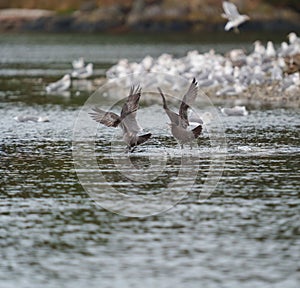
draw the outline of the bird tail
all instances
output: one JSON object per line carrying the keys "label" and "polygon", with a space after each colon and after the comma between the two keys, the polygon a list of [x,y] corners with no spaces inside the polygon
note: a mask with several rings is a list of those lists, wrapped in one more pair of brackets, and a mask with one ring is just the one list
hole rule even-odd
{"label": "bird tail", "polygon": [[202,131],[202,125],[199,125],[193,129],[192,128],[192,132],[196,140],[198,138]]}

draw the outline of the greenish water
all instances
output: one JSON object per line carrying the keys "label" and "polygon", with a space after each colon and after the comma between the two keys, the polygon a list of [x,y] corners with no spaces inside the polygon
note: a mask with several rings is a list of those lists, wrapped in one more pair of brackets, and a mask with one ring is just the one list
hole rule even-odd
{"label": "greenish water", "polygon": [[[111,64],[124,57],[137,61],[148,54],[154,57],[166,52],[181,56],[191,49],[206,51],[212,48],[224,53],[231,47],[245,47],[251,50],[251,42],[242,38],[237,44],[228,40],[223,43],[214,44],[208,39],[202,42],[186,36],[182,38],[134,36],[60,35],[0,35],[0,134],[0,199],[0,287],[107,287],[298,287],[300,280],[299,250],[300,240],[300,201],[299,178],[300,145],[299,141],[300,111],[295,109],[251,110],[247,117],[220,117],[224,126],[227,142],[226,161],[222,176],[213,194],[206,201],[199,201],[198,196],[210,153],[208,133],[204,133],[199,145],[200,157],[197,163],[201,169],[192,190],[186,191],[187,196],[169,211],[154,216],[143,218],[124,217],[110,212],[100,207],[82,187],[76,174],[72,153],[73,126],[82,106],[97,86],[97,80]],[[168,159],[163,180],[142,187],[133,185],[129,180],[121,178],[113,164],[108,146],[111,138],[111,130],[101,126],[97,129],[96,153],[99,169],[107,175],[111,185],[123,187],[121,192],[138,195],[144,193],[154,195],[159,194],[170,176],[176,176],[179,160],[177,143],[171,138],[168,128],[152,122],[155,138],[132,155],[132,163],[141,169],[148,164],[149,159],[164,155]],[[71,61],[81,56],[96,64],[96,73],[92,80],[74,82],[69,94],[63,95],[46,95],[44,91],[45,85],[71,70]],[[16,122],[13,117],[21,114],[48,116],[50,121],[44,123]],[[160,103],[155,103],[144,113],[160,120],[163,114]],[[121,148],[113,156],[121,158],[125,155]],[[133,208],[142,213],[147,203]],[[186,169],[195,169],[192,165]]]}

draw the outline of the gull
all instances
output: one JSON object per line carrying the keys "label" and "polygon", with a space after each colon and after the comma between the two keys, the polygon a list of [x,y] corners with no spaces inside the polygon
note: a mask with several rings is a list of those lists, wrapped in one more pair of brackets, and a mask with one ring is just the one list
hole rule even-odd
{"label": "gull", "polygon": [[245,106],[235,106],[231,108],[222,108],[220,109],[223,115],[224,114],[226,116],[246,116],[248,115],[248,111],[247,111]]}
{"label": "gull", "polygon": [[46,86],[46,91],[47,93],[56,92],[61,92],[67,90],[71,85],[71,79],[69,74],[66,74],[59,80]]}
{"label": "gull", "polygon": [[78,70],[76,69],[80,69],[84,67],[84,58],[82,57],[79,58],[72,61],[72,63],[73,69]]}
{"label": "gull", "polygon": [[79,69],[74,70],[71,75],[73,76],[71,77],[82,79],[88,78],[88,77],[92,76],[93,72],[93,65],[92,63],[88,63],[90,64],[86,64],[88,65]]}
{"label": "gull", "polygon": [[184,96],[179,109],[179,114],[172,111],[168,108],[165,97],[161,89],[158,86],[158,90],[163,100],[163,107],[171,122],[170,126],[172,134],[179,142],[183,149],[183,144],[190,143],[194,140],[198,138],[202,131],[202,124],[199,125],[191,130],[188,129],[190,125],[188,119],[188,108],[190,108],[196,98],[198,90],[197,85],[195,78],[194,78],[187,92]]}
{"label": "gull", "polygon": [[223,8],[225,13],[222,14],[222,17],[228,19],[228,21],[226,25],[225,26],[225,31],[228,31],[233,28],[236,33],[239,33],[238,26],[246,21],[250,19],[251,18],[247,15],[242,15],[238,12],[237,8],[234,4],[227,1],[224,1],[223,4]]}
{"label": "gull", "polygon": [[13,118],[15,119],[15,120],[19,122],[49,122],[49,118],[47,117],[38,116],[30,115],[20,115]]}
{"label": "gull", "polygon": [[289,43],[292,44],[300,44],[300,39],[295,32],[292,32],[287,35],[287,36],[289,40]]}
{"label": "gull", "polygon": [[245,91],[246,87],[238,83],[233,84],[235,85],[226,86],[216,92],[216,96],[221,96],[226,95],[230,96],[237,95]]}
{"label": "gull", "polygon": [[197,125],[201,124],[205,126],[211,123],[213,116],[210,112],[206,111],[204,114],[200,115],[197,112],[190,110],[189,115],[189,122],[190,126],[199,126]]}
{"label": "gull", "polygon": [[274,58],[276,55],[276,50],[275,50],[273,42],[269,41],[267,42],[266,55],[269,58]]}
{"label": "gull", "polygon": [[151,137],[152,133],[148,133],[141,135],[137,134],[142,131],[142,129],[137,122],[136,117],[136,113],[138,109],[139,105],[139,101],[141,96],[141,89],[138,85],[135,89],[135,86],[132,86],[128,97],[122,108],[120,116],[112,112],[106,111],[99,108],[93,108],[93,112],[89,113],[92,119],[108,127],[119,127],[122,129],[124,142],[127,144],[127,151],[133,152],[136,147],[137,146],[144,143]]}

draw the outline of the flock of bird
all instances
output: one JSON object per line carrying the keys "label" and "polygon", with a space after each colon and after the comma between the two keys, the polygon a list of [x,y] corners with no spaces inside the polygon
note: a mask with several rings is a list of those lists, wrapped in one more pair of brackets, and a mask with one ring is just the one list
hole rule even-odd
{"label": "flock of bird", "polygon": [[268,41],[266,47],[259,41],[255,41],[253,51],[248,54],[242,49],[233,49],[224,55],[218,54],[213,50],[202,54],[197,51],[189,51],[186,56],[180,58],[176,58],[169,54],[163,54],[156,59],[148,55],[139,62],[130,62],[126,59],[120,59],[118,63],[110,68],[105,75],[109,81],[116,81],[127,77],[129,82],[132,80],[127,76],[133,74],[137,74],[145,83],[163,85],[170,86],[170,89],[179,90],[182,84],[177,77],[169,77],[172,76],[180,76],[186,79],[196,78],[199,84],[199,87],[208,90],[213,88],[215,96],[223,96],[238,95],[242,93],[246,93],[250,87],[263,87],[267,90],[271,87],[276,87],[277,93],[292,93],[299,90],[300,80],[299,74],[300,64],[300,38],[293,32],[288,35],[289,43],[283,42],[279,48],[275,49],[273,42]]}

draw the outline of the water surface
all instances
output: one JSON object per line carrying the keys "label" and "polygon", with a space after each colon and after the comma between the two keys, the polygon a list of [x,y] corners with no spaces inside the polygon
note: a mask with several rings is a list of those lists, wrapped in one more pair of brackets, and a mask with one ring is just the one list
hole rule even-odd
{"label": "water surface", "polygon": [[[55,43],[55,35],[41,43],[42,36],[7,36],[1,36],[0,97],[1,132],[0,161],[0,255],[2,260],[0,266],[0,287],[80,287],[84,285],[97,287],[298,287],[300,282],[299,248],[300,242],[299,137],[300,111],[290,109],[256,110],[250,107],[250,114],[246,117],[221,117],[225,130],[227,145],[226,161],[222,177],[212,195],[206,201],[199,201],[198,197],[211,151],[207,131],[199,142],[199,153],[204,157],[199,159],[200,171],[192,190],[186,191],[187,196],[174,207],[165,213],[145,218],[124,217],[110,212],[98,206],[80,184],[75,171],[72,154],[72,139],[74,122],[84,102],[93,91],[97,79],[111,63],[122,57],[138,60],[147,53],[153,56],[166,52],[182,55],[188,50],[197,48],[203,51],[216,45],[191,42],[187,44],[168,41],[142,44],[130,39],[124,43],[99,43],[89,36],[83,44],[77,37],[63,41],[64,37],[60,35]],[[123,192],[158,194],[169,178],[162,178],[160,182],[149,184],[141,189],[122,179],[122,183],[113,163],[108,145],[111,138],[111,130],[100,126],[97,131],[96,151],[99,169],[105,170],[112,185],[122,186]],[[178,145],[171,137],[168,128],[163,124],[154,131],[157,136],[149,144],[138,149],[131,158],[134,164],[142,168],[148,165],[146,159],[167,150],[168,164],[164,176],[175,177],[178,169]],[[82,55],[95,64],[97,73],[91,82],[87,81],[80,89],[75,84],[67,95],[45,95],[44,86],[70,69],[71,60]],[[49,117],[50,122],[40,123],[19,123],[13,119],[19,114],[44,115]],[[154,103],[151,109],[154,117],[162,117],[162,107]],[[216,47],[233,46],[237,43],[227,43]],[[244,42],[238,45],[250,47],[251,43]],[[123,157],[124,153],[121,149],[116,156]],[[144,206],[134,207],[142,212]]]}

